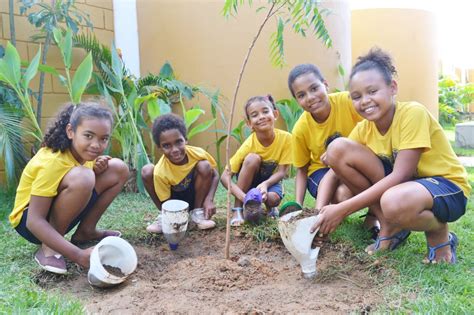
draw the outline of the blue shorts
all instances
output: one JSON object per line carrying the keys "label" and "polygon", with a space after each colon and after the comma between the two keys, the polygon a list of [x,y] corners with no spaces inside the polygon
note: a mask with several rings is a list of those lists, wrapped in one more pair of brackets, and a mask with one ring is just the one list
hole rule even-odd
{"label": "blue shorts", "polygon": [[194,168],[180,183],[176,185],[171,187],[171,194],[170,199],[176,199],[184,201],[189,204],[189,210],[194,209],[195,195],[195,187]]}
{"label": "blue shorts", "polygon": [[321,168],[312,173],[307,179],[307,189],[314,198],[316,198],[317,197],[318,187],[321,180],[324,176],[329,170],[331,168]]}
{"label": "blue shorts", "polygon": [[439,221],[444,223],[449,222],[453,222],[459,219],[466,212],[467,199],[464,195],[462,189],[452,182],[442,177],[428,177],[414,180],[424,186],[430,193],[433,197],[433,203],[432,212]]}
{"label": "blue shorts", "polygon": [[[24,238],[30,242],[36,244],[41,244],[41,241],[36,238],[33,233],[29,231],[26,225],[28,214],[28,206],[24,211],[20,223],[14,229]],[[82,220],[89,212],[96,202],[99,196],[94,188],[92,192],[91,198],[86,206],[76,218],[71,222],[66,231],[66,234],[82,221]],[[47,219],[49,221],[49,213]]]}
{"label": "blue shorts", "polygon": [[[282,182],[279,182],[269,187],[267,193],[269,192],[273,192],[277,194],[279,196],[280,200],[283,199],[284,195],[283,190],[281,183]],[[253,188],[257,187],[258,185],[269,178],[270,177],[265,178],[261,177],[257,174],[255,178],[253,180],[250,189]],[[237,174],[236,176],[238,179],[239,174]]]}

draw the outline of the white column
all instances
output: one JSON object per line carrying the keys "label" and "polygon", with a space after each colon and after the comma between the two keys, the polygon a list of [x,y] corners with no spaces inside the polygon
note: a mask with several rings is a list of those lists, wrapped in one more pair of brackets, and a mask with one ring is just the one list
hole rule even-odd
{"label": "white column", "polygon": [[132,74],[139,78],[140,74],[140,65],[139,42],[137,19],[136,0],[113,0],[114,23],[115,37],[115,46],[120,49],[122,53],[122,58],[126,66]]}

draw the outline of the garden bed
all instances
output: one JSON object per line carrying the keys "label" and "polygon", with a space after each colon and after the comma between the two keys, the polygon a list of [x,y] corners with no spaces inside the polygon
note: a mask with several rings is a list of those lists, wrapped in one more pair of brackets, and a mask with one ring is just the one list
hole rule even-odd
{"label": "garden bed", "polygon": [[66,276],[57,276],[42,272],[35,275],[35,282],[45,289],[68,294],[81,300],[88,313],[153,313],[164,312],[195,313],[202,311],[209,313],[258,313],[262,312],[295,313],[309,312],[332,313],[346,313],[351,312],[366,313],[374,309],[378,302],[383,302],[374,275],[378,269],[364,259],[364,255],[356,255],[349,247],[339,244],[328,244],[321,250],[318,262],[318,276],[313,280],[304,279],[300,272],[300,267],[285,248],[281,242],[267,242],[259,243],[238,231],[233,230],[233,239],[231,249],[231,260],[224,260],[224,250],[225,228],[219,225],[216,229],[209,231],[191,231],[175,251],[170,251],[163,236],[151,236],[136,242],[134,246],[138,256],[138,268],[125,283],[111,289],[99,289],[91,287],[87,281],[87,272],[79,269],[74,265],[69,266],[70,274]]}

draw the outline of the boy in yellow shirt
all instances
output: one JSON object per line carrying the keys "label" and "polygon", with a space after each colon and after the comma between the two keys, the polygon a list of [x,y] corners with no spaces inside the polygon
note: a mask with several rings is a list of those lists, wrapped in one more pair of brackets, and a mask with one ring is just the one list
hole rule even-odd
{"label": "boy in yellow shirt", "polygon": [[[186,201],[190,206],[191,218],[197,225],[199,229],[209,229],[214,227],[216,223],[210,219],[216,212],[214,197],[218,183],[218,175],[214,158],[206,151],[198,147],[187,145],[186,126],[182,118],[174,114],[165,114],[157,118],[154,122],[152,132],[154,141],[163,154],[156,165],[148,164],[142,168],[142,179],[146,189],[156,206],[160,209],[163,202],[169,199],[177,199]],[[146,228],[149,233],[162,233],[161,214],[156,220]]]}

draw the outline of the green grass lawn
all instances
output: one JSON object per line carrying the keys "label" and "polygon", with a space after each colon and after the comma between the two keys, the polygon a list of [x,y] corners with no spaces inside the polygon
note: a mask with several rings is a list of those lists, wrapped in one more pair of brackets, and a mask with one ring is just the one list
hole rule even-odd
{"label": "green grass lawn", "polygon": [[[473,263],[474,259],[474,248],[470,244],[474,244],[474,226],[473,203],[469,202],[467,213],[457,222],[449,226],[458,235],[460,242],[458,249],[458,264],[453,266],[447,265],[436,265],[426,266],[420,263],[427,251],[424,235],[420,233],[412,233],[406,244],[396,251],[371,257],[369,261],[380,262],[379,269],[373,268],[373,278],[377,285],[382,283],[390,275],[390,286],[386,286],[376,310],[381,313],[388,312],[439,314],[450,313],[454,314],[473,313],[474,289]],[[41,313],[84,313],[83,309],[79,300],[62,292],[45,291],[35,284],[34,277],[39,270],[32,258],[36,247],[21,239],[6,221],[13,202],[12,193],[0,192],[0,240],[3,249],[0,253],[0,314]],[[115,201],[100,222],[100,227],[121,230],[125,238],[134,242],[140,242],[146,238],[145,225],[156,217],[156,212],[150,200],[143,195],[122,193]],[[358,213],[346,219],[339,229],[331,235],[332,241],[345,243],[364,256],[363,249],[367,245],[366,236],[360,227],[361,220]],[[278,236],[275,224],[268,223],[261,227],[245,227],[246,231],[256,239],[264,241]],[[285,200],[290,200],[294,194],[293,187],[294,179],[284,181],[286,192]],[[216,198],[217,205],[223,209],[226,203],[226,194],[220,186]],[[474,179],[474,168],[468,168],[469,177],[472,186]],[[224,223],[222,210],[218,224]],[[306,205],[314,205],[307,198]],[[380,268],[385,271],[384,276],[380,274]]]}

